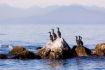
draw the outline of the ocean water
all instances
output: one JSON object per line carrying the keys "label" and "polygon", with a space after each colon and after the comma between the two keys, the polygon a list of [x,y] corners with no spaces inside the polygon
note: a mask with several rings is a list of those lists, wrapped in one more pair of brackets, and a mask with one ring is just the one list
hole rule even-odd
{"label": "ocean water", "polygon": [[[14,45],[12,46],[18,45],[23,46],[30,50],[31,51],[35,52],[37,47],[41,47],[48,41],[49,37],[49,36],[48,32],[53,28],[55,29],[55,33],[58,26],[59,28],[60,26],[60,31],[62,32],[62,36],[67,42],[70,46],[71,47],[76,44],[75,40],[75,36],[80,35],[84,38],[83,39],[84,43],[87,48],[94,49],[96,44],[105,42],[105,25],[97,25],[73,24],[0,24],[0,53],[7,53],[12,49],[7,45]],[[75,58],[63,60],[49,60],[45,59],[33,60],[18,60],[12,59],[0,60],[0,70],[105,70],[105,57],[77,57]]]}

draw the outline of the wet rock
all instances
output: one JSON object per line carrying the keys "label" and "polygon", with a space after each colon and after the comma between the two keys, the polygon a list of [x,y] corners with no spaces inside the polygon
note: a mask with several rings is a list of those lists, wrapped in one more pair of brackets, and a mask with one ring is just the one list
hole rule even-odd
{"label": "wet rock", "polygon": [[71,49],[67,43],[63,38],[60,38],[56,39],[53,43],[52,41],[48,41],[46,45],[41,49],[38,50],[37,54],[41,56],[42,58],[53,59],[61,59],[68,58],[72,56],[71,53]]}
{"label": "wet rock", "polygon": [[37,55],[35,55],[35,53],[28,51],[24,51],[20,53],[13,58],[20,59],[39,59],[41,58]]}
{"label": "wet rock", "polygon": [[91,50],[83,46],[76,46],[76,45],[72,48],[72,52],[74,56],[87,56],[91,55]]}
{"label": "wet rock", "polygon": [[27,51],[26,48],[25,48],[21,46],[16,46],[16,47],[12,49],[9,53],[13,55],[17,55],[22,52],[25,51]]}
{"label": "wet rock", "polygon": [[5,54],[0,54],[0,59],[7,59],[7,55]]}
{"label": "wet rock", "polygon": [[77,56],[77,54],[75,50],[77,46],[75,45],[74,45],[71,51],[73,55],[73,56]]}
{"label": "wet rock", "polygon": [[100,43],[102,44],[97,44],[95,48],[92,53],[94,55],[100,56],[104,56],[105,54],[105,43]]}
{"label": "wet rock", "polygon": [[20,46],[16,46],[16,47],[12,49],[9,53],[11,56],[8,58],[15,59],[40,59],[41,57],[30,51],[29,51],[25,48]]}

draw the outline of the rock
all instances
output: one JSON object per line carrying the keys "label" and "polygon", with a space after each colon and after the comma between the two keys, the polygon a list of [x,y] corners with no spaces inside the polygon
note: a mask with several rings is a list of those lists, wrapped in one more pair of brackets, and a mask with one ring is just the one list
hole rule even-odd
{"label": "rock", "polygon": [[79,46],[78,48],[78,46],[74,46],[72,49],[72,52],[74,56],[87,56],[91,55],[91,50],[83,46]]}
{"label": "rock", "polygon": [[74,45],[71,51],[73,55],[73,56],[77,56],[77,54],[75,50],[77,46],[75,45]]}
{"label": "rock", "polygon": [[5,54],[0,54],[0,59],[7,59],[7,55]]}
{"label": "rock", "polygon": [[24,51],[15,56],[16,59],[39,59],[42,58],[36,55],[35,54],[35,53],[28,51]]}
{"label": "rock", "polygon": [[9,53],[13,55],[17,55],[22,52],[25,51],[27,51],[26,48],[20,46],[16,46],[16,47],[12,49]]}
{"label": "rock", "polygon": [[9,53],[11,56],[8,58],[15,59],[40,59],[41,57],[30,51],[29,51],[25,48],[20,46],[16,46],[16,47],[12,49]]}
{"label": "rock", "polygon": [[52,42],[53,41],[48,41],[46,45],[41,49],[38,50],[37,54],[41,56],[42,58],[53,59],[60,59],[67,58],[71,57],[71,49],[64,39],[62,38],[57,38],[56,40]]}
{"label": "rock", "polygon": [[100,43],[102,44],[97,44],[95,48],[92,53],[94,55],[100,56],[104,56],[105,54],[105,43]]}

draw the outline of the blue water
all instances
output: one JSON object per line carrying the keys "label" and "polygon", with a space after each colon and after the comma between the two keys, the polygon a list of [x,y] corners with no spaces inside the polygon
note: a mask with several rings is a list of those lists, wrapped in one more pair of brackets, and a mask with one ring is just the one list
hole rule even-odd
{"label": "blue water", "polygon": [[[98,43],[105,42],[105,33],[104,28],[105,30],[105,25],[86,25],[80,24],[82,25],[76,24],[57,24],[0,24],[0,53],[7,53],[11,50],[10,49],[7,45],[18,45],[23,46],[30,50],[31,51],[35,52],[37,47],[42,47],[48,40],[49,36],[48,32],[51,31],[52,28],[60,27],[62,29],[60,29],[62,33],[63,38],[67,41],[70,46],[71,47],[76,44],[75,41],[75,36],[77,35],[81,35],[83,38],[84,43],[87,48],[94,49],[96,44]],[[78,57],[76,58],[69,59],[63,60],[55,60],[55,61],[43,59],[37,60],[16,60],[14,59],[0,60],[0,70],[105,70],[105,57]]]}
{"label": "blue water", "polygon": [[105,63],[105,57],[88,57],[90,58],[86,57],[88,58],[84,57],[78,58],[80,57],[76,58],[69,59],[63,60],[54,60],[56,61],[52,60],[53,61],[49,60],[42,59],[38,60],[16,60],[10,59],[12,60],[8,59],[10,60],[0,60],[0,70],[105,70],[105,65],[104,67]]}

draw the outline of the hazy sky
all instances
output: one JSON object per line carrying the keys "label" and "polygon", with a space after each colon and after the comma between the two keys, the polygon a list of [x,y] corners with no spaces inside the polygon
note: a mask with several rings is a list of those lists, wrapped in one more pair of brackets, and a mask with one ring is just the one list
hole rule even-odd
{"label": "hazy sky", "polygon": [[6,4],[16,7],[27,8],[35,5],[37,6],[46,7],[44,6],[58,5],[65,5],[78,4],[82,5],[91,6],[104,7],[105,9],[105,0],[0,0],[0,4]]}

